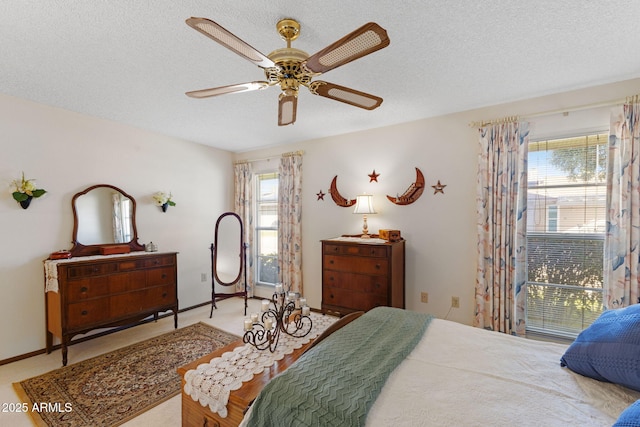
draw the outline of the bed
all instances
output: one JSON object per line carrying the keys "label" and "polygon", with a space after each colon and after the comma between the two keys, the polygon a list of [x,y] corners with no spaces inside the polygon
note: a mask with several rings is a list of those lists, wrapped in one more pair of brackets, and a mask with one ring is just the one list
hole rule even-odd
{"label": "bed", "polygon": [[[330,335],[305,353],[283,373],[268,383],[248,411],[241,425],[266,427],[270,425],[393,426],[611,426],[628,411],[632,422],[617,425],[640,425],[640,403],[634,404],[640,397],[640,383],[636,389],[594,379],[579,374],[560,364],[570,364],[568,345],[531,340],[475,328],[402,310],[382,307],[374,309]],[[428,324],[417,336],[416,342],[383,383],[379,391],[370,391],[365,377],[378,376],[377,364],[386,364],[380,358],[396,349],[395,342],[407,333],[402,329],[390,329],[391,339],[387,338],[378,318],[399,317],[419,315]],[[632,375],[640,375],[640,342],[634,337],[631,350],[635,352],[636,362],[624,362]],[[636,314],[630,327],[636,331],[640,326],[640,306],[634,309]],[[590,349],[576,348],[575,343],[569,348],[575,350],[579,362]],[[318,374],[321,364],[313,362],[324,357],[329,366]],[[350,416],[360,406],[365,406],[365,415]],[[353,374],[358,365],[364,366],[364,372]],[[347,368],[343,368],[350,360],[356,362]],[[376,353],[375,347],[382,347],[382,353]],[[611,354],[611,347],[600,350]],[[339,390],[347,386],[342,396]]]}

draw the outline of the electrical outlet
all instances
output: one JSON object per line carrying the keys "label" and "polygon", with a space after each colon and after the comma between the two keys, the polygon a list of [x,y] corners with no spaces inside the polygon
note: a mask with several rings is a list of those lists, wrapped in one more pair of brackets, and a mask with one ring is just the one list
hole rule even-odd
{"label": "electrical outlet", "polygon": [[421,302],[424,303],[428,303],[428,293],[426,292],[421,292]]}
{"label": "electrical outlet", "polygon": [[459,297],[455,296],[452,296],[451,303],[451,307],[454,308],[459,308],[460,306],[460,304]]}
{"label": "electrical outlet", "polygon": [[201,282],[206,282],[207,280],[207,274],[205,273],[201,273]]}

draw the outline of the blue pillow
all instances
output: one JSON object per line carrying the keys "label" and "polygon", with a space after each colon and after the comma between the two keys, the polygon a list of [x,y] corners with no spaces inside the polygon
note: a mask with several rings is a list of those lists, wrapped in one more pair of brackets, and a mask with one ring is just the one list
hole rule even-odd
{"label": "blue pillow", "polygon": [[624,308],[605,310],[588,328],[581,332],[565,353],[561,359],[561,366],[565,366],[573,371],[585,376],[622,385],[632,389],[640,391],[640,304],[635,304]]}
{"label": "blue pillow", "polygon": [[637,401],[624,410],[616,422],[612,427],[640,427],[640,400]]}

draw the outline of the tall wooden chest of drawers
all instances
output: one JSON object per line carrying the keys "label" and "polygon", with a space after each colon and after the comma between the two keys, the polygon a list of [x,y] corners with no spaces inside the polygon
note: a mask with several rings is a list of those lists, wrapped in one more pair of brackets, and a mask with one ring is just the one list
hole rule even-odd
{"label": "tall wooden chest of drawers", "polygon": [[362,243],[361,239],[322,240],[322,311],[342,315],[357,311],[366,311],[378,306],[387,306],[401,308],[405,308],[405,241],[378,243]]}
{"label": "tall wooden chest of drawers", "polygon": [[63,365],[67,364],[67,348],[73,336],[84,333],[94,329],[132,324],[152,315],[157,319],[158,313],[171,310],[174,314],[174,324],[177,329],[178,302],[177,297],[177,260],[176,253],[140,253],[124,256],[80,257],[57,261],[45,261],[46,281],[46,293],[47,327],[46,348],[48,354],[52,349],[53,334],[61,339],[61,344]]}

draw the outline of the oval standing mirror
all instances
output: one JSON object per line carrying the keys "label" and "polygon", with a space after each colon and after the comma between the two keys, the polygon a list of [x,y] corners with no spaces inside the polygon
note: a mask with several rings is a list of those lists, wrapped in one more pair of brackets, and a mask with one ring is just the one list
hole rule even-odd
{"label": "oval standing mirror", "polygon": [[[245,256],[246,252],[246,248],[243,241],[244,231],[242,220],[239,215],[233,212],[225,212],[216,221],[214,237],[214,242],[211,246],[212,266],[212,300],[211,317],[217,301],[227,298],[237,296],[244,296],[245,300],[245,316],[247,305],[247,285],[245,268],[246,262]],[[234,292],[223,293],[221,292],[216,292],[216,284],[226,287],[234,286]],[[236,291],[235,286],[242,282],[243,276],[244,272],[244,281],[242,291]]]}
{"label": "oval standing mirror", "polygon": [[105,184],[98,184],[74,195],[72,202],[74,221],[72,256],[83,256],[100,254],[103,247],[118,246],[127,247],[129,251],[141,251],[145,248],[137,242],[137,232],[135,218],[135,210],[136,206],[135,199],[117,187]]}

